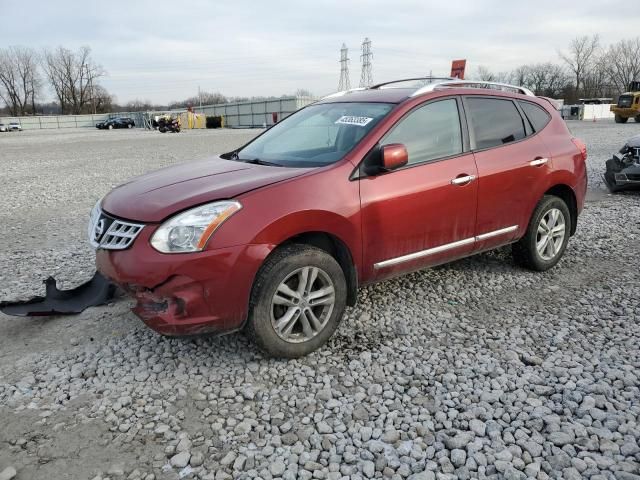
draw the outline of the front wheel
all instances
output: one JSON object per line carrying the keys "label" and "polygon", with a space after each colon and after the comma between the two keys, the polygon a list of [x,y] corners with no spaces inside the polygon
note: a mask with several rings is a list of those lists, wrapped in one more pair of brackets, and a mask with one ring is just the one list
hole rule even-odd
{"label": "front wheel", "polygon": [[128,124],[127,127],[128,128],[130,129],[134,127],[133,126],[132,124]]}
{"label": "front wheel", "polygon": [[636,116],[635,115],[634,119],[636,123],[640,123],[640,114]]}
{"label": "front wheel", "polygon": [[625,123],[629,120],[628,119],[627,117],[622,117],[621,115],[617,114],[615,114],[614,121],[615,119],[615,123]]}
{"label": "front wheel", "polygon": [[571,215],[566,204],[561,198],[546,194],[538,204],[532,216],[526,232],[523,238],[513,245],[512,250],[514,261],[518,264],[526,268],[537,271],[546,271],[558,263],[566,249],[571,229]]}
{"label": "front wheel", "polygon": [[112,130],[114,128],[113,125],[109,125],[108,128],[110,130]]}
{"label": "front wheel", "polygon": [[335,259],[323,250],[307,245],[293,244],[281,248],[272,254],[261,268],[256,278],[252,291],[248,327],[248,332],[258,346],[273,357],[297,358],[309,354],[324,344],[335,331],[342,317],[346,303],[346,281],[342,269]]}

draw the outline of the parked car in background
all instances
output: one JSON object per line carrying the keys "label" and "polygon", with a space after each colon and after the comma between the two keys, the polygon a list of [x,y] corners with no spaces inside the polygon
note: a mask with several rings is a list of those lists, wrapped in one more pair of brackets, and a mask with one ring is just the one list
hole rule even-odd
{"label": "parked car in background", "polygon": [[119,117],[113,118],[96,124],[96,128],[101,129],[108,129],[110,130],[116,128],[134,128],[135,124],[134,120],[128,117]]}
{"label": "parked car in background", "polygon": [[245,328],[260,347],[273,356],[294,357],[308,354],[325,343],[336,329],[347,305],[355,305],[359,286],[511,244],[514,262],[532,270],[545,271],[558,264],[570,238],[575,232],[587,189],[585,144],[572,136],[554,105],[524,88],[486,82],[424,79],[420,87],[403,88],[400,81],[333,94],[292,114],[240,148],[211,159],[173,166],[135,179],[110,191],[92,210],[88,231],[99,271],[138,300],[134,312],[154,330],[167,335],[226,333]]}
{"label": "parked car in background", "polygon": [[0,123],[0,132],[8,132],[8,125],[3,123]]}
{"label": "parked car in background", "polygon": [[9,123],[8,128],[9,131],[22,131],[22,127],[20,123],[18,122],[13,121]]}

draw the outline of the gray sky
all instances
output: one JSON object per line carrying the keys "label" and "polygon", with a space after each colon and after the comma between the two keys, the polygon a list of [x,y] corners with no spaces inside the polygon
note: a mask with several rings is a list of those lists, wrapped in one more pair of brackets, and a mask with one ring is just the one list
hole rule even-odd
{"label": "gray sky", "polygon": [[349,47],[351,82],[356,87],[360,77],[360,44],[367,35],[372,41],[374,82],[423,74],[448,75],[452,58],[467,58],[467,72],[484,65],[495,71],[509,70],[523,63],[559,60],[557,53],[576,35],[599,33],[605,45],[631,36],[640,22],[640,14],[626,1],[609,0],[467,1],[396,0],[382,1],[317,0],[312,2],[275,0],[179,1],[140,1],[0,0],[1,22],[0,45],[20,44],[40,48],[62,45],[74,49],[82,45],[90,45],[95,60],[109,73],[101,82],[121,103],[137,98],[163,103],[195,95],[198,87],[232,96],[281,95],[303,87],[318,95],[335,91],[339,78],[339,49],[344,41]]}

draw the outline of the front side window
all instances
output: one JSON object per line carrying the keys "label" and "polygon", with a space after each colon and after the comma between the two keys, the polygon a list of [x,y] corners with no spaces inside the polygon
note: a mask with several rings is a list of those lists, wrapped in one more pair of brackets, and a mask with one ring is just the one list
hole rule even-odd
{"label": "front side window", "polygon": [[309,106],[284,119],[248,145],[236,152],[239,161],[261,161],[288,167],[315,167],[327,165],[337,161],[356,146],[365,135],[384,117],[391,111],[393,104],[381,103],[328,103]]}
{"label": "front side window", "polygon": [[403,118],[383,139],[382,144],[400,143],[406,146],[409,156],[408,164],[421,163],[462,153],[463,148],[460,121],[456,99],[447,99],[430,103],[416,109]]}
{"label": "front side window", "polygon": [[476,149],[484,149],[503,145],[523,139],[526,135],[523,121],[521,115],[512,101],[507,99],[481,98],[470,97],[466,99],[466,104],[471,121],[471,127],[475,135]]}

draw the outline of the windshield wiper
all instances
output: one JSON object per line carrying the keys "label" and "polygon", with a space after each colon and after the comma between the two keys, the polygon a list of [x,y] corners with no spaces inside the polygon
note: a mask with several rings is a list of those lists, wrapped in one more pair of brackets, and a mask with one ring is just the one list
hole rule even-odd
{"label": "windshield wiper", "polygon": [[246,159],[241,158],[237,157],[237,160],[241,162],[252,164],[270,166],[282,167],[283,165],[277,163],[265,161],[258,158]]}

